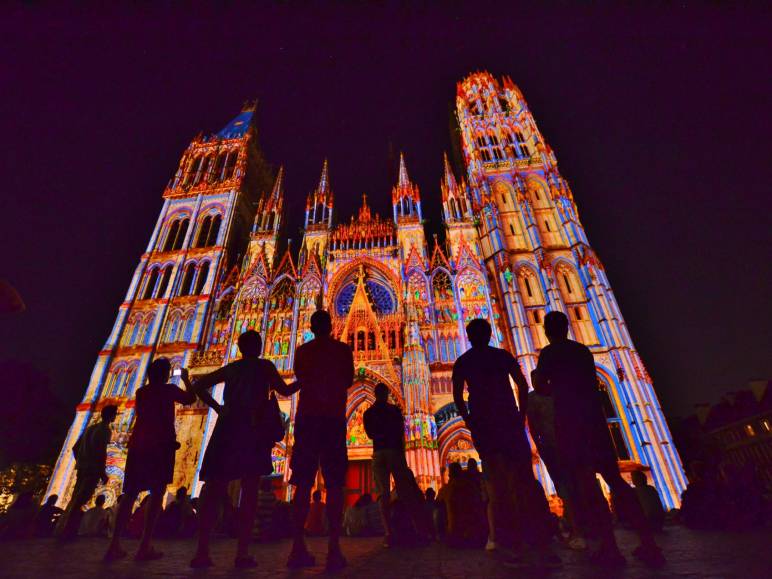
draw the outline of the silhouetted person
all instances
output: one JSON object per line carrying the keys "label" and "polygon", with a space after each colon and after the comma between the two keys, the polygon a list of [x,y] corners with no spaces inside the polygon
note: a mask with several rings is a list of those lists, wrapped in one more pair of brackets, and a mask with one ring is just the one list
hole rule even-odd
{"label": "silhouetted person", "polygon": [[[229,481],[241,479],[241,497],[238,516],[238,539],[235,566],[239,568],[254,567],[257,563],[248,552],[256,511],[260,478],[273,472],[271,451],[275,443],[270,432],[266,432],[264,421],[271,406],[270,391],[274,390],[283,395],[290,395],[297,390],[286,385],[271,361],[261,358],[262,340],[257,331],[249,330],[238,337],[238,345],[242,358],[198,379],[194,387],[201,400],[215,410],[218,416],[214,430],[207,446],[200,476],[206,483],[202,491],[197,552],[189,565],[196,568],[213,566],[209,553],[209,539],[217,517],[217,507],[225,495]],[[210,388],[224,381],[223,404],[218,403],[208,392]]]}
{"label": "silhouetted person", "polygon": [[657,531],[662,529],[665,517],[665,512],[658,493],[655,488],[647,483],[646,475],[640,471],[634,471],[630,474],[634,485],[636,495],[647,519],[653,530]]}
{"label": "silhouetted person", "polygon": [[151,542],[167,485],[173,480],[176,451],[179,445],[176,439],[175,425],[175,404],[192,404],[196,398],[187,370],[182,368],[181,377],[185,387],[184,391],[174,384],[168,383],[171,373],[171,364],[167,358],[158,358],[151,363],[147,372],[149,382],[136,391],[136,420],[128,444],[128,450],[123,487],[124,495],[118,509],[114,531],[104,560],[120,559],[127,555],[121,547],[120,538],[131,514],[131,509],[141,491],[149,491],[151,496],[147,509],[142,538],[135,556],[135,560],[152,560],[162,557],[163,553],[152,548]]}
{"label": "silhouetted person", "polygon": [[461,548],[478,548],[484,546],[488,530],[486,522],[485,508],[479,490],[464,472],[463,468],[459,462],[452,462],[448,468],[448,483],[441,488],[437,496],[437,502],[444,506],[447,519],[447,525],[444,535],[445,540],[449,546]]}
{"label": "silhouetted person", "polygon": [[166,507],[161,516],[161,522],[159,525],[165,535],[173,537],[187,537],[191,536],[195,529],[196,517],[191,499],[188,495],[186,486],[181,486],[177,491],[175,495],[175,500]]}
{"label": "silhouetted person", "polygon": [[106,498],[102,493],[95,498],[95,506],[85,511],[82,518],[78,534],[81,536],[106,536],[109,517],[109,512],[104,506]]}
{"label": "silhouetted person", "polygon": [[425,513],[428,520],[431,524],[430,529],[430,539],[435,540],[439,537],[439,506],[436,497],[436,491],[431,487],[426,489],[425,493],[424,508]]}
{"label": "silhouetted person", "polygon": [[389,390],[387,384],[379,383],[374,387],[375,403],[363,413],[363,421],[366,434],[373,442],[372,472],[385,531],[384,546],[390,546],[392,539],[389,508],[391,500],[391,478],[393,477],[397,495],[408,507],[413,515],[415,530],[419,535],[428,534],[421,506],[422,498],[416,489],[413,474],[406,461],[404,447],[404,419],[400,408],[388,402]]}
{"label": "silhouetted person", "polygon": [[305,528],[307,534],[311,536],[321,536],[327,533],[326,514],[326,505],[322,500],[322,494],[320,490],[314,490],[312,497],[312,501],[306,521]]}
{"label": "silhouetted person", "polygon": [[[474,444],[481,458],[486,476],[486,486],[488,497],[488,515],[493,523],[496,543],[506,548],[519,548],[524,540],[536,547],[541,564],[557,564],[560,560],[548,550],[551,524],[547,502],[541,485],[535,480],[532,467],[530,446],[526,437],[524,419],[518,408],[510,381],[510,376],[517,386],[519,407],[522,411],[526,410],[528,385],[517,361],[509,352],[488,345],[491,337],[491,326],[486,320],[476,319],[468,323],[466,331],[472,347],[458,358],[453,367],[453,398],[459,412],[471,432]],[[463,397],[465,383],[469,393],[469,407]]]}
{"label": "silhouetted person", "polygon": [[4,540],[27,539],[33,534],[37,510],[32,491],[25,491],[20,493],[4,515],[0,519],[0,539]]}
{"label": "silhouetted person", "polygon": [[47,537],[51,536],[58,521],[64,511],[55,505],[58,500],[58,495],[51,494],[38,512],[35,518],[35,535],[38,537]]}
{"label": "silhouetted person", "polygon": [[642,542],[633,553],[647,564],[659,565],[665,562],[654,540],[652,532],[633,490],[620,475],[615,452],[610,437],[597,384],[595,361],[589,348],[568,338],[568,320],[564,313],[553,311],[545,315],[544,328],[550,343],[540,353],[535,376],[537,390],[552,397],[554,406],[554,427],[559,459],[570,487],[568,494],[572,512],[579,526],[595,526],[592,534],[601,535],[601,548],[590,556],[596,562],[613,565],[623,564],[624,560],[618,549],[605,502],[599,500],[595,476],[598,472],[610,487],[615,503],[624,516],[635,528]]}
{"label": "silhouetted person", "polygon": [[101,411],[101,420],[87,428],[79,438],[72,450],[76,461],[75,467],[77,472],[75,485],[72,496],[58,527],[56,533],[61,540],[68,540],[76,537],[82,514],[82,508],[91,498],[100,480],[106,483],[108,479],[105,469],[106,463],[106,450],[111,438],[111,430],[110,425],[115,419],[117,415],[117,407],[113,405],[105,405]]}
{"label": "silhouetted person", "polygon": [[307,549],[304,538],[304,526],[308,512],[310,495],[318,469],[321,468],[327,494],[327,511],[329,526],[327,565],[328,570],[340,569],[347,564],[339,545],[343,508],[343,490],[347,465],[346,428],[346,412],[347,390],[352,386],[354,374],[353,354],[347,345],[331,338],[332,325],[329,313],[320,309],[311,316],[311,329],[314,334],[314,339],[298,347],[295,356],[294,371],[300,385],[300,393],[294,428],[295,440],[291,461],[292,475],[289,483],[297,486],[294,497],[294,541],[287,563],[290,568],[313,566],[316,562]]}
{"label": "silhouetted person", "polygon": [[[582,550],[586,549],[586,543],[580,530],[575,523],[571,510],[570,501],[568,495],[568,486],[565,479],[565,470],[560,463],[555,433],[554,406],[552,398],[543,392],[535,390],[528,393],[527,415],[529,430],[538,451],[540,457],[545,465],[554,484],[557,493],[563,502],[564,520],[570,531],[567,543],[571,549]],[[537,372],[533,371],[531,375],[532,383],[536,383]]]}

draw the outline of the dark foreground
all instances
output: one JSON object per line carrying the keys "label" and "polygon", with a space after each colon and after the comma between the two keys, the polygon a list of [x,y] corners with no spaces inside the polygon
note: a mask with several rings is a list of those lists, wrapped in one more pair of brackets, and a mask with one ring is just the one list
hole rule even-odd
{"label": "dark foreground", "polygon": [[[454,550],[438,544],[422,549],[383,548],[379,538],[343,539],[343,548],[349,560],[349,567],[335,576],[358,577],[420,578],[523,577],[546,576],[559,578],[590,577],[597,579],[608,577],[772,577],[772,530],[749,533],[696,532],[680,527],[669,527],[658,539],[668,560],[667,566],[658,572],[648,570],[630,557],[628,567],[617,573],[595,569],[584,563],[582,555],[559,548],[558,552],[564,561],[562,568],[547,574],[525,567],[518,569],[504,568],[496,558],[482,551]],[[62,546],[51,540],[34,540],[0,544],[0,577],[107,577],[111,579],[150,577],[297,577],[324,575],[323,567],[325,543],[323,539],[311,539],[309,545],[317,557],[318,567],[292,573],[283,566],[290,542],[253,545],[252,552],[260,563],[259,568],[245,571],[233,570],[232,563],[235,542],[223,539],[213,543],[213,557],[217,566],[209,570],[193,571],[187,566],[193,547],[193,541],[159,541],[156,546],[167,554],[162,560],[148,563],[136,563],[130,559],[105,566],[100,560],[106,545],[106,539],[86,539]],[[632,535],[621,530],[618,534],[624,553],[628,554],[634,545]],[[136,541],[127,541],[125,546],[134,549]]]}

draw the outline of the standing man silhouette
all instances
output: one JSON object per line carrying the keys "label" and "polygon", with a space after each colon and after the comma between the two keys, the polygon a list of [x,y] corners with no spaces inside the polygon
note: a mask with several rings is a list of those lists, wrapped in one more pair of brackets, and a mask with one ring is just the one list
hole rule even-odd
{"label": "standing man silhouette", "polygon": [[108,479],[106,471],[106,449],[111,439],[111,424],[116,418],[118,408],[114,405],[105,405],[101,411],[101,420],[87,428],[77,441],[72,450],[75,458],[77,475],[72,497],[57,527],[57,535],[60,540],[69,540],[76,537],[82,515],[82,508],[91,498],[100,480],[106,483]]}
{"label": "standing man silhouette", "polygon": [[[194,387],[200,399],[217,412],[218,418],[205,452],[201,470],[201,479],[206,482],[202,491],[197,550],[190,564],[194,569],[213,566],[210,556],[210,535],[217,518],[217,506],[225,497],[229,481],[241,480],[241,497],[239,506],[237,551],[234,564],[238,568],[256,567],[258,562],[248,553],[256,512],[260,477],[273,472],[271,452],[276,440],[263,428],[269,417],[271,389],[287,397],[296,391],[296,386],[286,384],[271,361],[260,357],[262,350],[262,339],[259,333],[249,329],[238,337],[238,347],[243,357],[197,379]],[[222,405],[214,399],[208,390],[221,382],[225,383]]]}
{"label": "standing man silhouette", "polygon": [[393,476],[398,498],[405,504],[410,506],[410,511],[418,541],[425,541],[429,530],[424,511],[422,494],[415,481],[414,476],[406,460],[404,446],[405,423],[402,412],[398,406],[388,401],[389,391],[387,384],[379,383],[374,387],[375,403],[362,415],[366,433],[373,442],[372,471],[385,531],[384,546],[392,546],[393,540],[390,507],[391,498],[390,481]]}
{"label": "standing man silhouette", "polygon": [[550,343],[541,351],[534,375],[536,390],[553,398],[555,439],[559,461],[569,490],[567,494],[573,515],[580,526],[596,526],[595,533],[601,535],[601,547],[590,556],[599,564],[614,565],[625,564],[616,544],[607,503],[602,499],[595,476],[600,473],[611,489],[615,503],[637,530],[641,543],[634,551],[635,556],[651,566],[664,565],[664,559],[651,531],[634,491],[620,475],[615,452],[608,430],[597,385],[596,369],[593,355],[587,347],[568,338],[568,318],[562,312],[552,311],[545,316],[544,324],[545,332]]}
{"label": "standing man silhouette", "polygon": [[[524,414],[527,406],[528,385],[517,361],[509,352],[489,345],[492,331],[489,323],[481,318],[468,323],[466,331],[472,347],[455,361],[452,374],[454,403],[472,434],[474,444],[482,460],[489,500],[488,515],[492,519],[498,545],[508,548],[520,548],[525,540],[537,549],[538,563],[550,565],[559,564],[560,560],[549,551],[549,510],[543,490],[534,477],[531,458],[531,450],[525,432]],[[510,381],[510,376],[517,385],[519,410]],[[465,383],[469,393],[468,408],[463,396]]]}
{"label": "standing man silhouette", "polygon": [[294,429],[295,440],[291,458],[292,475],[289,482],[296,486],[294,498],[294,541],[287,563],[290,568],[313,566],[316,562],[307,549],[304,538],[304,527],[309,507],[310,495],[317,471],[321,467],[327,493],[327,512],[330,532],[328,545],[327,570],[336,570],[344,567],[346,562],[339,545],[343,507],[343,490],[347,465],[346,428],[346,412],[347,390],[352,386],[354,375],[353,353],[347,345],[331,337],[332,325],[329,313],[320,309],[312,315],[310,321],[314,339],[298,347],[295,358],[294,371],[300,386],[300,394]]}

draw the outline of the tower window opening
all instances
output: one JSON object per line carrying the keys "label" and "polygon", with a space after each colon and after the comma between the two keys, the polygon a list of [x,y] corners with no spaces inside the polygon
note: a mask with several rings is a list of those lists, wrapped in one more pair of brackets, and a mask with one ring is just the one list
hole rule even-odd
{"label": "tower window opening", "polygon": [[509,227],[510,231],[513,236],[515,235],[515,231],[512,223],[509,223]]}
{"label": "tower window opening", "polygon": [[159,270],[156,268],[151,271],[151,272],[146,283],[145,290],[144,289],[143,299],[149,299],[152,297],[158,278],[159,274]]}
{"label": "tower window opening", "polygon": [[173,247],[180,228],[180,220],[174,220],[168,230],[166,239],[163,247],[163,251],[170,251]]}
{"label": "tower window opening", "polygon": [[227,153],[222,153],[218,156],[214,167],[213,174],[213,180],[221,180],[223,175],[223,171],[227,157]]}
{"label": "tower window opening", "polygon": [[201,163],[202,159],[200,156],[193,159],[188,167],[188,170],[184,180],[183,185],[187,185],[191,183],[198,173]]}
{"label": "tower window opening", "polygon": [[204,287],[206,283],[209,271],[209,264],[210,263],[206,262],[200,267],[196,281],[196,285],[195,294],[200,295],[203,291]]}
{"label": "tower window opening", "polygon": [[233,175],[237,158],[237,151],[230,151],[227,155],[224,174],[224,180],[230,179]]}
{"label": "tower window opening", "polygon": [[206,216],[201,223],[198,234],[196,242],[196,247],[198,248],[205,247],[209,232],[212,222],[212,216]]}
{"label": "tower window opening", "polygon": [[581,321],[583,319],[582,316],[581,308],[577,307],[573,309],[575,310],[574,311],[575,317],[576,319]]}
{"label": "tower window opening", "polygon": [[527,293],[529,297],[533,297],[533,294],[529,279],[530,278],[526,277],[524,278],[524,282],[526,289]]}
{"label": "tower window opening", "polygon": [[200,173],[202,180],[206,180],[209,172],[213,165],[212,160],[212,156],[207,156],[204,161],[202,169]]}
{"label": "tower window opening", "polygon": [[156,297],[159,298],[163,298],[166,292],[170,279],[172,271],[172,265],[168,265],[164,270]]}
{"label": "tower window opening", "polygon": [[568,277],[564,272],[562,276],[568,293],[571,294],[573,293],[572,287]]}
{"label": "tower window opening", "polygon": [[454,218],[458,218],[458,211],[456,203],[454,198],[451,198],[450,200],[451,216]]}
{"label": "tower window opening", "polygon": [[182,248],[187,232],[189,225],[190,219],[186,218],[182,220],[176,238],[172,247],[173,250],[178,250]]}
{"label": "tower window opening", "polygon": [[504,194],[502,192],[501,196],[502,204],[506,204],[506,198]]}
{"label": "tower window opening", "polygon": [[179,293],[180,296],[185,296],[190,295],[192,285],[195,272],[195,266],[192,262],[186,267]]}
{"label": "tower window opening", "polygon": [[394,330],[391,330],[389,334],[389,348],[393,350],[394,349],[396,348],[396,335]]}
{"label": "tower window opening", "polygon": [[375,350],[375,336],[374,332],[369,332],[368,335],[367,349],[373,351],[371,350]]}
{"label": "tower window opening", "polygon": [[221,215],[217,215],[213,218],[207,237],[206,244],[207,248],[216,244],[222,219]]}
{"label": "tower window opening", "polygon": [[361,351],[365,350],[365,333],[362,329],[357,332],[357,348],[356,346],[357,351]]}
{"label": "tower window opening", "polygon": [[549,221],[545,219],[544,221],[545,225],[546,228],[548,232],[550,232],[552,231],[550,227]]}
{"label": "tower window opening", "polygon": [[539,310],[533,310],[532,313],[533,319],[535,324],[541,324],[540,314]]}

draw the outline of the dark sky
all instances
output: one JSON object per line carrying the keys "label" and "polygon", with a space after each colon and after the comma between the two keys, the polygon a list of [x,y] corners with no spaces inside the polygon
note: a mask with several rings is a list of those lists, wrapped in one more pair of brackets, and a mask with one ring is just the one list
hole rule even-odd
{"label": "dark sky", "polygon": [[455,82],[476,68],[509,75],[519,84],[572,189],[591,242],[602,258],[636,344],[648,366],[667,411],[677,415],[726,391],[741,388],[749,378],[772,378],[771,348],[769,183],[770,12],[708,8],[672,8],[649,11],[527,11],[474,4],[442,10],[336,6],[295,11],[280,6],[262,10],[233,3],[223,10],[125,8],[109,13],[66,12],[43,7],[5,8],[0,21],[0,136],[1,273],[20,291],[29,309],[23,315],[0,319],[0,357],[27,360],[51,375],[57,391],[68,404],[77,403],[161,208],[161,193],[189,140],[199,131],[217,132],[248,98],[258,97],[260,142],[273,165],[285,164],[287,193],[296,232],[305,196],[316,185],[323,157],[328,157],[339,213],[346,218],[366,191],[372,204],[385,213],[394,176],[389,172],[389,150],[405,150],[410,176],[420,185],[429,218],[437,225],[442,152],[449,148],[448,111],[455,97]]}

